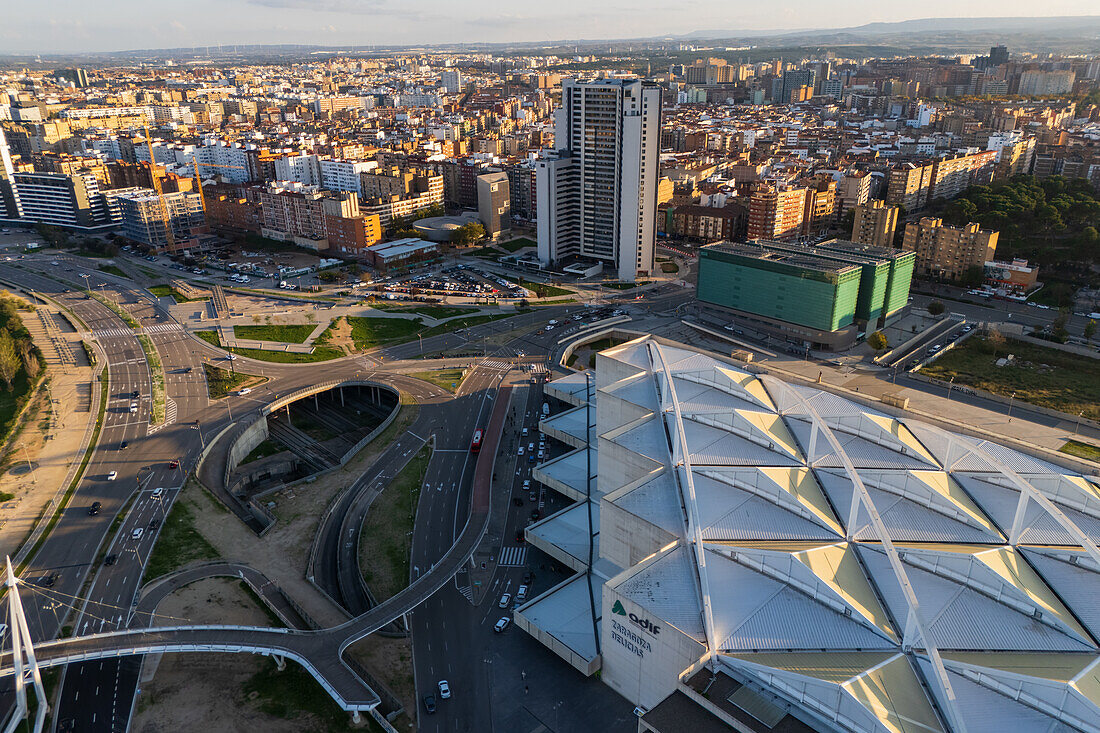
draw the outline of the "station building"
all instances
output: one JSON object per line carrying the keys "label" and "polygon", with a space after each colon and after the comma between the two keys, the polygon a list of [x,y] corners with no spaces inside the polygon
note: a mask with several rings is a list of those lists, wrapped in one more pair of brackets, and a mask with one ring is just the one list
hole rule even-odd
{"label": "station building", "polygon": [[884,326],[907,306],[915,259],[914,253],[840,240],[832,240],[814,245],[767,241],[715,244],[699,249],[698,300],[725,310],[753,325],[760,331],[803,347],[841,351],[856,343],[860,335]]}
{"label": "station building", "polygon": [[542,421],[542,431],[575,449],[536,468],[535,478],[576,502],[527,528],[526,539],[577,573],[516,609],[514,621],[583,673],[595,674],[638,707],[639,731],[694,731],[925,733],[937,731],[1100,731],[1100,549],[1100,480],[992,442],[965,436],[807,386],[791,384],[657,337],[645,336],[597,354],[596,369],[547,384],[547,394],[571,407]]}

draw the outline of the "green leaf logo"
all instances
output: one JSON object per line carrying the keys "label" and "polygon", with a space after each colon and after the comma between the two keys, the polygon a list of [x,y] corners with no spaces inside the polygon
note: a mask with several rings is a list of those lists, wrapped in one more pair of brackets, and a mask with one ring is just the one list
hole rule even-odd
{"label": "green leaf logo", "polygon": [[612,613],[623,616],[627,615],[623,606],[619,600],[616,600],[612,608]]}

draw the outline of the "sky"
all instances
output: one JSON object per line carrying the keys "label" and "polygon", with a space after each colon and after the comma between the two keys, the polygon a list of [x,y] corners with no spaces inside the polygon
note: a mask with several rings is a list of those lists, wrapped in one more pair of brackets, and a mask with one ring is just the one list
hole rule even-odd
{"label": "sky", "polygon": [[[298,43],[323,45],[422,44],[465,42],[505,42],[650,37],[709,29],[802,29],[846,27],[874,21],[893,21],[933,17],[1034,16],[1037,6],[1033,0],[926,0],[920,4],[899,0],[856,0],[839,3],[820,0],[772,0],[766,3],[737,0],[557,0],[551,3],[526,0],[181,0],[0,0],[0,53],[58,53],[217,45]],[[1097,14],[1096,0],[1048,0],[1040,5],[1044,16]]]}

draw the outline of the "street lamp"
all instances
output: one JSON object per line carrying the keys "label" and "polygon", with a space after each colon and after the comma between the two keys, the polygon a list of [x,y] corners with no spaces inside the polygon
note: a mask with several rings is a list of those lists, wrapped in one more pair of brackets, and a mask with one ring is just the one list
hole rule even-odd
{"label": "street lamp", "polygon": [[197,420],[196,420],[194,424],[190,428],[197,430],[200,438],[200,442],[202,450],[205,451],[205,444],[203,436],[201,431],[201,427]]}
{"label": "street lamp", "polygon": [[953,386],[954,376],[953,374],[949,381],[949,385],[947,393],[947,400],[950,401],[951,390]]}
{"label": "street lamp", "polygon": [[1081,420],[1083,415],[1083,410],[1079,412],[1074,433],[1075,437],[1078,433],[1079,429]]}
{"label": "street lamp", "polygon": [[1014,398],[1016,393],[1014,390],[1011,395],[1008,410],[1008,421],[1011,422],[1011,414],[1013,403]]}

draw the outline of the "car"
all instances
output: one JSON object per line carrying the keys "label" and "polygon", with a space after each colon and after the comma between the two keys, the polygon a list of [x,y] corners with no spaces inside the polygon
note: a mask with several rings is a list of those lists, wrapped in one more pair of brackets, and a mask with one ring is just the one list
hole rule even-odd
{"label": "car", "polygon": [[515,597],[516,603],[522,603],[526,600],[528,592],[528,584],[521,584],[518,588]]}
{"label": "car", "polygon": [[528,492],[531,488],[531,480],[526,478],[523,482],[523,490]]}
{"label": "car", "polygon": [[935,344],[929,349],[930,353],[936,353],[942,349],[944,345],[940,344]]}
{"label": "car", "polygon": [[519,544],[525,544],[525,533],[523,529],[519,529],[521,530],[517,530],[515,537],[515,541]]}
{"label": "car", "polygon": [[113,470],[107,474],[107,479],[108,481],[112,481],[116,480],[118,475],[117,471]]}
{"label": "car", "polygon": [[132,393],[132,398],[135,399],[139,398],[141,394],[140,389],[134,389]]}
{"label": "car", "polygon": [[521,433],[522,437],[527,437],[529,433],[529,428],[527,427],[523,427]]}
{"label": "car", "polygon": [[152,518],[147,526],[151,529],[155,529],[160,526],[161,522],[160,518]]}
{"label": "car", "polygon": [[451,692],[447,680],[440,680],[438,683],[439,695],[441,699],[449,699],[451,696]]}
{"label": "car", "polygon": [[163,496],[164,490],[161,486],[152,490],[151,497],[154,499],[159,499]]}
{"label": "car", "polygon": [[91,516],[95,516],[99,513],[101,506],[101,502],[95,500],[90,506],[87,513]]}
{"label": "car", "polygon": [[132,413],[137,413],[139,408],[138,404],[135,402],[131,402],[129,406],[129,412]]}
{"label": "car", "polygon": [[528,450],[533,452],[535,450],[535,446],[534,442],[532,442],[528,444]]}
{"label": "car", "polygon": [[972,331],[973,330],[973,326],[971,325],[967,325],[962,328],[962,333],[968,333]]}
{"label": "car", "polygon": [[237,392],[238,396],[244,396],[250,394],[252,390],[251,388],[246,387],[241,389]]}
{"label": "car", "polygon": [[529,584],[533,579],[533,573],[530,571],[528,571],[523,574],[522,581],[523,584]]}
{"label": "car", "polygon": [[144,528],[138,527],[133,530],[130,537],[134,540],[140,540],[142,537],[144,532]]}
{"label": "car", "polygon": [[494,631],[497,633],[502,633],[510,624],[512,620],[508,617],[501,617],[494,626]]}
{"label": "car", "polygon": [[179,469],[180,463],[178,459],[172,459],[168,464],[168,469]]}
{"label": "car", "polygon": [[524,446],[519,446],[517,450],[517,455],[519,456],[523,456],[524,454]]}
{"label": "car", "polygon": [[233,353],[229,353],[228,355],[227,353],[226,359],[232,361],[238,359],[237,355]]}
{"label": "car", "polygon": [[104,559],[104,564],[108,566],[112,566],[117,563],[118,558],[118,554],[112,553],[107,555]]}
{"label": "car", "polygon": [[538,499],[537,493],[535,490],[531,490],[528,495],[529,499],[532,503],[536,502]]}
{"label": "car", "polygon": [[127,448],[128,446],[128,441],[124,440],[120,442],[118,446],[118,450],[123,450]]}
{"label": "car", "polygon": [[432,714],[436,713],[436,703],[434,695],[429,694],[423,697],[423,704],[425,709],[427,713]]}
{"label": "car", "polygon": [[498,607],[504,609],[508,608],[511,602],[512,596],[510,593],[505,593],[501,595],[498,603]]}

